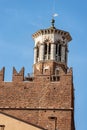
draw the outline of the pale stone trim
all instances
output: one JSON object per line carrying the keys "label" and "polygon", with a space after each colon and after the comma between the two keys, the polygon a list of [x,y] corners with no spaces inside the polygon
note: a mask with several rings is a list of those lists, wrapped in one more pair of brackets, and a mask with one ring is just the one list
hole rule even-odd
{"label": "pale stone trim", "polygon": [[34,65],[37,61],[37,48],[35,46],[34,51]]}
{"label": "pale stone trim", "polygon": [[54,60],[55,60],[55,58],[56,46],[53,42],[51,45],[51,58],[49,59]]}
{"label": "pale stone trim", "polygon": [[65,37],[66,38],[68,42],[72,40],[72,38],[69,33],[62,30],[57,29],[52,27],[50,27],[50,28],[42,30],[37,31],[37,32],[32,35],[33,39],[34,39],[41,35],[50,34],[59,34],[57,35],[61,34],[60,35]]}
{"label": "pale stone trim", "polygon": [[40,61],[43,61],[44,59],[44,44],[40,44],[40,50],[39,54],[41,55],[39,55]]}

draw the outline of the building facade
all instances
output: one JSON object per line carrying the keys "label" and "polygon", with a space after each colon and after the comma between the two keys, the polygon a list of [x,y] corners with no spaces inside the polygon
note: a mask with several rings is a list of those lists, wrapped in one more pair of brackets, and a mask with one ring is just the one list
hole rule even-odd
{"label": "building facade", "polygon": [[[0,112],[27,122],[27,123],[31,123],[36,126],[42,128],[40,129],[53,130],[75,130],[74,121],[74,96],[73,79],[73,75],[72,68],[68,68],[67,62],[68,58],[68,44],[72,39],[69,33],[65,31],[58,29],[54,26],[55,21],[56,20],[52,19],[51,27],[49,28],[40,30],[33,34],[33,38],[35,43],[34,50],[34,60],[33,71],[33,75],[28,75],[26,78],[24,75],[24,69],[23,67],[19,73],[18,73],[14,67],[13,70],[12,82],[5,82],[4,80],[4,76],[5,68],[3,68],[0,72]],[[1,125],[5,125],[3,120]]]}

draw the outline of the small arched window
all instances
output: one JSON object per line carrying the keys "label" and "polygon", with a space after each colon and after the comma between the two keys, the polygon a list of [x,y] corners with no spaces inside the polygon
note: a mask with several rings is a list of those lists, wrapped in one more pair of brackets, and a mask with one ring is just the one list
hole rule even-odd
{"label": "small arched window", "polygon": [[59,75],[59,68],[55,68],[55,75]]}
{"label": "small arched window", "polygon": [[0,125],[0,130],[4,130],[5,126],[6,125]]}

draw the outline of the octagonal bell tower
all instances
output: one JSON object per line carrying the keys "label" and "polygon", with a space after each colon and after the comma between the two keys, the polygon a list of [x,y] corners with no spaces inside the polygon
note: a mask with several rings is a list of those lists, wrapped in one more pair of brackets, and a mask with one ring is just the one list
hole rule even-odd
{"label": "octagonal bell tower", "polygon": [[54,25],[55,21],[53,18],[51,22],[51,27],[49,28],[40,30],[33,34],[33,38],[35,42],[34,53],[34,77],[37,76],[45,75],[44,76],[50,75],[51,77],[51,79],[57,80],[59,79],[55,79],[55,75],[58,75],[60,73],[64,73],[62,72],[66,73],[67,71],[67,67],[68,51],[68,42],[70,42],[72,38],[71,37],[69,33],[65,31],[57,29]]}

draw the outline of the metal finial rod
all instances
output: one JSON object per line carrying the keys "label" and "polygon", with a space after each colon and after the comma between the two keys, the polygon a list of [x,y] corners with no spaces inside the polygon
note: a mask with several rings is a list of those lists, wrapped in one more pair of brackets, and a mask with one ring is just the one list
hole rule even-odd
{"label": "metal finial rod", "polygon": [[54,21],[54,17],[51,21],[51,26],[54,27],[55,19]]}

